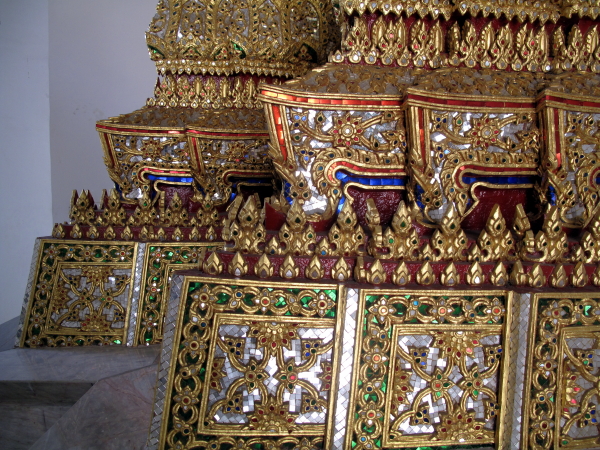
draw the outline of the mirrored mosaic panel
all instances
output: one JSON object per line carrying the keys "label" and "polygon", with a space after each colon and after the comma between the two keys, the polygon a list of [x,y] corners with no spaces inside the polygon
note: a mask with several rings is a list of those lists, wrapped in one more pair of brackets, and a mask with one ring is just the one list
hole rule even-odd
{"label": "mirrored mosaic panel", "polygon": [[526,388],[524,403],[522,446],[542,449],[559,448],[574,449],[595,448],[600,445],[600,430],[597,417],[597,406],[600,399],[598,386],[600,382],[600,354],[598,340],[600,333],[600,299],[596,293],[582,293],[540,294],[535,296],[532,306]]}
{"label": "mirrored mosaic panel", "polygon": [[164,410],[170,414],[163,414],[159,448],[205,449],[250,448],[327,448],[332,428],[336,380],[335,370],[341,345],[335,335],[341,321],[338,312],[340,297],[338,285],[298,284],[186,277],[182,290],[177,324],[167,326],[175,328],[169,372]]}
{"label": "mirrored mosaic panel", "polygon": [[49,239],[40,241],[36,263],[32,268],[34,275],[32,287],[26,301],[28,305],[23,321],[23,332],[19,345],[25,347],[123,344],[126,340],[138,243],[125,242],[114,243],[87,241],[66,241]]}
{"label": "mirrored mosaic panel", "polygon": [[148,245],[145,252],[141,288],[141,295],[138,324],[133,345],[146,345],[160,343],[163,336],[164,318],[171,276],[175,270],[183,270],[196,268],[203,252],[213,250],[221,247],[221,243],[166,243]]}
{"label": "mirrored mosaic panel", "polygon": [[511,317],[512,294],[505,292],[454,292],[422,291],[414,293],[403,291],[362,290],[360,296],[357,336],[355,346],[355,363],[351,403],[354,413],[347,426],[346,447],[360,449],[430,447],[453,445],[493,445],[501,441],[503,389],[510,363],[507,332]]}

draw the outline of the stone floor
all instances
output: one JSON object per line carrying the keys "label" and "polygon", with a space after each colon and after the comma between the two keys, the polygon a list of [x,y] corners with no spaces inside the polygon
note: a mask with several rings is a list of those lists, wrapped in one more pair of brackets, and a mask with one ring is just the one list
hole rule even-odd
{"label": "stone floor", "polygon": [[74,449],[144,449],[151,417],[158,358],[160,346],[134,348],[96,347],[75,348],[13,349],[18,322],[16,318],[0,326],[0,447],[5,450],[37,449]]}

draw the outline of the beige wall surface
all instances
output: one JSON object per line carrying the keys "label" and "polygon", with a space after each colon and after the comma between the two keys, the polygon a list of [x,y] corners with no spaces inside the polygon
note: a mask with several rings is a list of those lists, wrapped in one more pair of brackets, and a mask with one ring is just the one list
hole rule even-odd
{"label": "beige wall surface", "polygon": [[0,0],[0,223],[0,324],[19,315],[25,290],[35,237],[51,233],[52,224],[51,210],[52,204],[50,170],[48,54],[48,1],[32,0]]}
{"label": "beige wall surface", "polygon": [[94,127],[96,120],[130,112],[144,105],[146,98],[152,96],[157,74],[146,50],[144,33],[155,11],[157,0],[0,0],[0,134],[1,170],[0,185],[0,243],[2,250],[2,263],[0,267],[0,324],[19,315],[28,276],[35,237],[51,235],[53,223],[67,221],[71,190],[89,189],[98,201],[102,189],[113,187],[104,167],[100,142]]}

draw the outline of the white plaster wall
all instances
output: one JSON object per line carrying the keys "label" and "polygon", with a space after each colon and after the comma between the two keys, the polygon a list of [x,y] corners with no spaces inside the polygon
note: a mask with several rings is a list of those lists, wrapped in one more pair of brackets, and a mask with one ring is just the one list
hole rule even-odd
{"label": "white plaster wall", "polygon": [[25,289],[35,237],[51,235],[53,223],[67,221],[72,189],[89,189],[98,201],[102,189],[113,187],[104,167],[100,142],[94,126],[96,120],[130,112],[144,105],[146,98],[152,96],[157,74],[146,50],[144,34],[155,11],[157,0],[0,0],[0,150],[1,158],[0,195],[0,242],[2,253],[0,268],[0,324],[19,314]]}
{"label": "white plaster wall", "polygon": [[49,0],[49,63],[50,85],[50,138],[52,169],[52,210],[54,222],[63,222],[68,220],[69,203],[73,189],[89,189],[95,200],[99,200],[102,189],[114,187],[105,170],[102,150],[95,126],[95,121],[130,112],[143,106],[147,98],[152,96],[156,77],[154,65],[149,58],[145,41],[145,32],[155,12],[157,0]]}
{"label": "white plaster wall", "polygon": [[51,209],[52,205],[51,190],[49,132],[48,29],[48,0],[0,0],[0,226],[0,324],[19,315],[25,290],[35,237],[50,234],[52,226]]}

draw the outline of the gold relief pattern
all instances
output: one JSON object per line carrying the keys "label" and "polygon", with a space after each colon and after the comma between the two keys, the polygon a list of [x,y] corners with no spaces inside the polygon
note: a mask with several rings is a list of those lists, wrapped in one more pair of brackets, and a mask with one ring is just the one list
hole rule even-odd
{"label": "gold relief pattern", "polygon": [[[265,78],[233,77],[205,77],[182,75],[178,76],[166,75],[158,80],[154,92],[154,97],[147,100],[147,106],[171,107],[212,109],[233,108],[262,108],[262,104],[256,98],[258,83],[269,80]],[[275,79],[270,81],[275,84],[280,81]]]}
{"label": "gold relief pattern", "polygon": [[[405,174],[404,170],[405,162],[404,153],[407,146],[403,115],[402,111],[384,111],[362,110],[357,101],[357,110],[345,111],[337,113],[329,110],[320,110],[316,111],[301,107],[282,108],[286,113],[285,119],[289,126],[289,145],[276,154],[273,148],[271,154],[275,168],[279,174],[289,185],[286,189],[286,196],[292,200],[301,201],[305,212],[313,218],[318,214],[322,218],[331,217],[342,198],[352,201],[351,197],[346,195],[346,189],[352,185],[369,186],[368,177],[377,178],[394,176],[401,180]],[[404,189],[403,182],[388,182],[385,188],[394,189]]]}
{"label": "gold relief pattern", "polygon": [[180,308],[180,318],[173,345],[176,350],[170,374],[172,390],[167,398],[166,410],[173,411],[168,424],[166,414],[161,440],[166,448],[199,449],[209,448],[224,449],[231,445],[241,448],[252,448],[259,444],[267,448],[327,448],[324,438],[326,427],[330,426],[333,397],[331,393],[333,367],[336,363],[337,347],[334,343],[337,315],[338,292],[336,286],[283,285],[278,283],[265,284],[249,282],[235,284],[229,280],[214,284],[214,280],[187,277],[183,293],[184,308]]}
{"label": "gold relief pattern", "polygon": [[138,328],[134,337],[134,345],[148,345],[162,342],[164,320],[169,290],[169,281],[174,271],[179,270],[195,269],[206,251],[214,250],[215,246],[207,243],[185,244],[166,243],[159,245],[147,245],[140,291],[141,298],[139,303]]}
{"label": "gold relief pattern", "polygon": [[406,88],[414,83],[415,77],[413,70],[404,68],[383,67],[372,65],[357,65],[351,66],[333,63],[328,63],[311,70],[304,75],[285,82],[284,86],[286,90],[307,93],[353,94],[382,95],[395,95],[402,96]]}
{"label": "gold relief pattern", "polygon": [[[592,25],[584,34],[578,23],[569,28],[564,26],[547,27],[525,23],[516,29],[510,24],[501,25],[489,18],[484,26],[476,26],[472,20],[467,19],[462,26],[455,22],[452,26],[442,27],[441,22],[424,19],[409,20],[402,17],[389,20],[384,16],[380,16],[373,22],[364,16],[350,18],[343,26],[341,49],[330,56],[330,61],[357,64],[380,64],[386,66],[438,69],[444,67],[462,67],[486,69],[538,72],[573,70],[600,72],[600,51],[597,25]],[[522,21],[529,14],[520,14],[529,9],[531,15],[537,14],[542,23],[544,14],[548,20],[548,12],[538,13],[521,3],[512,2],[505,7],[517,13]],[[481,7],[481,2],[459,2],[460,8],[471,9]],[[489,4],[480,10],[489,12],[483,16],[492,15],[492,10],[503,14],[502,8],[493,7]],[[551,15],[556,18],[559,14],[555,6],[551,5]]]}
{"label": "gold relief pattern", "polygon": [[[248,139],[244,140],[226,139],[209,139],[195,134],[193,129],[188,131],[190,147],[195,158],[200,158],[198,165],[201,169],[199,174],[193,174],[196,181],[205,194],[217,204],[225,204],[230,198],[232,193],[238,193],[241,185],[261,185],[272,186],[273,168],[267,156],[268,150],[268,140],[265,133],[264,139]],[[234,192],[234,187],[239,189]]]}
{"label": "gold relief pattern", "polygon": [[[547,194],[549,203],[561,207],[561,219],[572,226],[585,227],[597,211],[599,201],[598,174],[600,167],[600,136],[597,123],[600,118],[600,104],[582,100],[581,93],[594,90],[595,85],[589,77],[577,77],[572,81],[561,76],[560,85],[556,80],[544,93],[541,101],[545,108],[543,114],[548,144],[545,154],[544,181],[542,188]],[[553,130],[559,130],[558,134]]]}
{"label": "gold relief pattern", "polygon": [[[462,218],[477,206],[478,200],[474,191],[477,186],[508,188],[533,187],[539,163],[541,137],[536,124],[536,117],[532,110],[523,107],[523,103],[514,103],[515,108],[522,108],[516,112],[494,113],[486,112],[491,102],[483,102],[480,97],[474,97],[475,107],[464,107],[462,111],[440,111],[424,103],[428,98],[420,88],[411,91],[408,101],[411,118],[415,123],[411,125],[411,130],[415,135],[409,156],[411,163],[411,187],[409,197],[421,204],[430,219],[439,219],[443,205],[452,202]],[[424,135],[417,130],[426,128]]]}
{"label": "gold relief pattern", "polygon": [[139,110],[133,113],[97,123],[105,155],[104,159],[110,177],[128,197],[140,196],[140,191],[150,192],[151,187],[155,189],[157,184],[189,185],[195,182],[215,201],[222,203],[226,201],[237,183],[270,185],[274,170],[267,156],[268,135],[262,111],[257,109],[217,110],[206,112],[190,109],[186,110],[166,108],[152,107]]}
{"label": "gold relief pattern", "polygon": [[557,448],[589,448],[597,445],[599,433],[596,414],[596,406],[600,398],[597,386],[599,380],[598,367],[598,340],[600,309],[599,299],[592,294],[537,294],[532,304],[532,315],[530,323],[530,336],[526,391],[524,399],[524,429],[523,441],[525,446],[542,449]]}
{"label": "gold relief pattern", "polygon": [[31,292],[20,345],[33,348],[44,346],[107,345],[121,344],[125,342],[133,282],[133,271],[138,245],[126,242],[115,245],[82,241],[74,242],[55,240],[42,240],[39,253],[34,285]]}
{"label": "gold relief pattern", "polygon": [[292,76],[304,73],[313,65],[322,62],[336,40],[332,4],[307,0],[299,2],[277,2],[249,1],[238,3],[227,0],[204,2],[193,0],[178,1],[172,0],[161,0],[146,36],[151,58],[155,61],[159,73],[173,73],[229,75],[237,72],[265,75]]}
{"label": "gold relief pattern", "polygon": [[402,446],[449,445],[459,442],[463,445],[494,443],[502,432],[502,420],[497,420],[502,414],[502,392],[509,360],[505,333],[511,317],[510,307],[511,297],[507,292],[458,293],[454,295],[420,292],[384,293],[372,291],[362,291],[359,309],[362,313],[357,321],[361,328],[357,335],[355,361],[352,404],[354,418],[349,420],[346,447],[362,449],[387,448]]}

